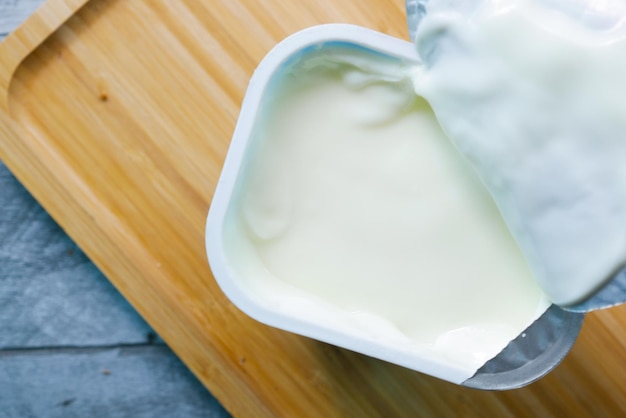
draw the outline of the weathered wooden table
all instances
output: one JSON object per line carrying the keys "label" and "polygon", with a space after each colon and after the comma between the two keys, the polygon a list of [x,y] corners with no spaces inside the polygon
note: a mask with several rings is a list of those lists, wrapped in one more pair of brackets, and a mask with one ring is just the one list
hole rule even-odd
{"label": "weathered wooden table", "polygon": [[[229,416],[224,410],[70,239],[0,162],[0,417],[222,417]],[[0,40],[8,34],[38,7],[43,0],[0,0]]]}

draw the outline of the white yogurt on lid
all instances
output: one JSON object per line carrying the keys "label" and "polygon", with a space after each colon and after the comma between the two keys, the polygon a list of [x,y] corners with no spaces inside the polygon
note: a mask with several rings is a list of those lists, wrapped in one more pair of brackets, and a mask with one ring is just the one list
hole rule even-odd
{"label": "white yogurt on lid", "polygon": [[548,303],[484,185],[441,130],[428,104],[413,92],[413,78],[416,64],[386,58],[365,50],[334,45],[306,53],[283,74],[279,74],[263,107],[234,199],[227,216],[225,241],[230,265],[240,273],[251,292],[277,311],[410,354],[415,360],[412,368],[432,373],[420,361],[446,365],[457,372],[446,372],[448,379],[459,382],[471,376],[546,310]]}
{"label": "white yogurt on lid", "polygon": [[494,197],[507,223],[526,256],[537,279],[552,301],[561,305],[575,304],[589,296],[626,262],[626,51],[625,8],[622,2],[579,2],[516,0],[466,1],[461,8],[455,1],[431,0],[417,33],[416,42],[424,63],[415,79],[416,91],[428,100],[444,130],[455,144],[469,159]]}

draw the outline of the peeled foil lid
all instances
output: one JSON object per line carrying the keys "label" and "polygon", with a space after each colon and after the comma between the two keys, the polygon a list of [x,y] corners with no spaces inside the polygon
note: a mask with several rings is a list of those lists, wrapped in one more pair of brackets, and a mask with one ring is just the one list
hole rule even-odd
{"label": "peeled foil lid", "polygon": [[[626,38],[626,3],[622,0],[525,0],[565,16],[595,31],[614,31],[621,32]],[[612,307],[626,302],[626,266],[622,266],[609,277],[586,299],[574,305],[559,305],[565,310],[579,313]],[[421,22],[427,14],[429,4],[435,4],[455,9],[460,13],[469,15],[488,0],[406,0],[407,19],[409,34],[412,40],[415,40],[415,36]]]}
{"label": "peeled foil lid", "polygon": [[[582,24],[591,30],[606,31],[620,31],[626,36],[626,22],[622,17],[626,15],[626,3],[622,0],[528,0],[566,16]],[[407,22],[411,40],[415,40],[415,34],[420,23],[426,12],[426,6],[430,0],[406,0]],[[449,5],[461,11],[471,11],[487,0],[432,0],[442,4]]]}
{"label": "peeled foil lid", "polygon": [[[559,306],[553,305],[537,320],[515,339],[502,351],[478,370],[473,377],[463,382],[463,386],[486,390],[504,390],[518,388],[529,384],[541,378],[555,368],[569,352],[577,338],[583,323],[585,313],[593,310],[609,308],[626,302],[626,266],[618,271],[610,278],[589,298],[573,306]],[[621,0],[528,0],[540,2],[541,6],[549,8],[573,18],[593,30],[618,30],[626,32],[626,19],[620,18],[626,15],[626,3]],[[426,15],[428,3],[437,1],[461,10],[470,12],[486,0],[406,0],[407,21],[410,38],[414,41],[416,33],[421,22]]]}

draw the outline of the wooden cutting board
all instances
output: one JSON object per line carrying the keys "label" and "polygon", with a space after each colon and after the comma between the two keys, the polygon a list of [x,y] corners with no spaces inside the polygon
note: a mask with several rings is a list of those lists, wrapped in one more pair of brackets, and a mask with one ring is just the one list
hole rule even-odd
{"label": "wooden cutting board", "polygon": [[364,0],[160,0],[51,0],[0,45],[0,157],[227,409],[237,416],[325,417],[398,416],[501,416],[624,416],[626,408],[626,306],[588,316],[576,347],[560,367],[546,378],[526,388],[502,393],[483,392],[467,389],[335,347],[266,327],[243,315],[224,296],[214,281],[205,257],[203,233],[206,216],[249,78],[258,62],[277,41],[298,30],[319,23],[342,22],[357,24],[406,39],[404,1]]}

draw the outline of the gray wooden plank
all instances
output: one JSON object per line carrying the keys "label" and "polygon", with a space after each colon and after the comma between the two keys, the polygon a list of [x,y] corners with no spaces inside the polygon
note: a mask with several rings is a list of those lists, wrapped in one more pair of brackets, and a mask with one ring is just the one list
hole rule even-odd
{"label": "gray wooden plank", "polygon": [[227,417],[228,413],[209,394],[171,352],[164,345],[100,350],[48,350],[0,354],[0,418],[29,417],[71,418],[76,417],[131,417],[135,418],[172,417],[203,417],[218,418]]}

